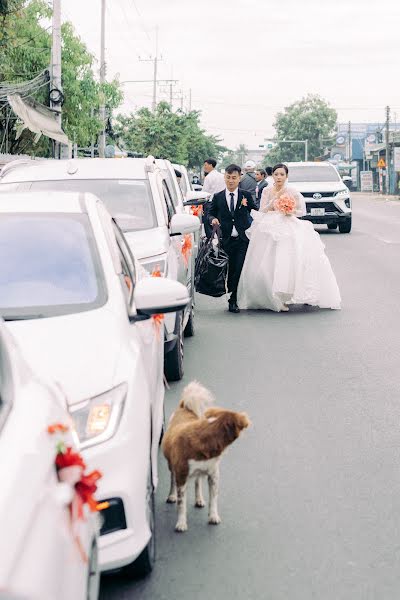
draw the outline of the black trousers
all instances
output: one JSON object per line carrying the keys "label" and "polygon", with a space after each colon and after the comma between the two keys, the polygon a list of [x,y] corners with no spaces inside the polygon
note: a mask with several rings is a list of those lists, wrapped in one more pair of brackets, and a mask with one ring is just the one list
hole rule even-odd
{"label": "black trousers", "polygon": [[223,243],[223,247],[229,257],[228,284],[228,291],[231,292],[230,300],[236,302],[237,298],[237,289],[249,242],[238,237],[230,237],[229,240],[225,240]]}
{"label": "black trousers", "polygon": [[211,202],[206,202],[203,206],[203,223],[206,237],[209,238],[211,237],[213,228],[212,227],[210,223],[209,213],[210,213],[211,206]]}

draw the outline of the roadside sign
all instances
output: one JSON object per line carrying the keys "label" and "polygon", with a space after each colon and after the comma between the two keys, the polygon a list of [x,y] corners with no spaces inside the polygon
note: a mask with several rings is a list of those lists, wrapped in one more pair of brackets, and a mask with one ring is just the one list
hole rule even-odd
{"label": "roadside sign", "polygon": [[385,160],[382,158],[381,157],[377,164],[377,167],[380,168],[385,168],[386,166]]}
{"label": "roadside sign", "polygon": [[372,171],[361,171],[360,174],[360,187],[362,192],[372,192],[373,190],[373,175]]}

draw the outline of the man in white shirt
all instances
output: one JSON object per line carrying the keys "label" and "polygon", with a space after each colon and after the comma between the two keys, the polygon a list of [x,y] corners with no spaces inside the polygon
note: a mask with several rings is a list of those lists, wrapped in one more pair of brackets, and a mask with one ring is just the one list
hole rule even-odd
{"label": "man in white shirt", "polygon": [[[213,195],[220,192],[225,189],[225,181],[224,177],[216,168],[217,160],[210,158],[205,160],[203,168],[205,175],[202,191],[212,194],[210,201],[212,200]],[[204,204],[204,211],[203,222],[206,235],[210,237],[212,230],[209,221],[208,215],[209,213],[210,203]]]}

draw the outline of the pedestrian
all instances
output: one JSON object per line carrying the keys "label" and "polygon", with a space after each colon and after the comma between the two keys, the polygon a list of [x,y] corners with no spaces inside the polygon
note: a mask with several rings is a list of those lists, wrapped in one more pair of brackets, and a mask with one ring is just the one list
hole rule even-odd
{"label": "pedestrian", "polygon": [[244,174],[241,179],[240,184],[240,188],[248,192],[252,195],[253,202],[256,203],[256,192],[255,192],[257,184],[255,173],[255,169],[256,165],[254,161],[248,160],[244,166]]}
{"label": "pedestrian", "polygon": [[266,181],[268,185],[268,186],[272,187],[274,184],[273,171],[272,167],[268,166],[265,168],[266,174]]}
{"label": "pedestrian", "polygon": [[256,203],[258,209],[260,205],[260,203],[261,195],[263,190],[268,184],[265,178],[266,178],[266,171],[263,169],[257,169],[255,172],[256,179],[257,183],[255,192],[256,196]]}
{"label": "pedestrian", "polygon": [[217,161],[213,158],[209,158],[204,161],[203,169],[205,177],[202,190],[203,191],[211,194],[210,201],[203,206],[203,223],[206,236],[209,238],[212,233],[212,228],[209,219],[209,212],[213,195],[220,192],[225,189],[225,180],[223,174],[216,169]]}
{"label": "pedestrian", "polygon": [[235,313],[240,312],[237,303],[237,289],[249,242],[246,231],[251,225],[250,211],[256,208],[250,193],[239,188],[241,169],[238,165],[232,164],[225,169],[225,189],[218,193],[214,194],[211,205],[209,218],[212,226],[221,226],[222,246],[229,258],[228,281],[228,290],[231,294],[229,300],[229,311]]}

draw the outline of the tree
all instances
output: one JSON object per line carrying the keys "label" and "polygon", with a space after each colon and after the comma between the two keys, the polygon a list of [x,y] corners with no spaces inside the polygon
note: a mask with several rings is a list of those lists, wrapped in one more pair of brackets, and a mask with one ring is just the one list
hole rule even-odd
{"label": "tree", "polygon": [[115,124],[115,133],[120,145],[126,150],[137,154],[146,156],[150,154],[159,157],[167,158],[172,162],[185,165],[191,168],[199,168],[203,163],[205,158],[212,156],[218,157],[224,149],[219,143],[219,139],[204,132],[199,126],[200,113],[196,111],[185,113],[179,110],[174,112],[168,102],[160,102],[154,112],[146,108],[141,108],[135,113],[128,115],[118,115]]}
{"label": "tree", "polygon": [[308,154],[310,161],[320,155],[325,143],[325,139],[333,136],[337,120],[337,113],[327,102],[317,95],[309,95],[303,99],[292,104],[276,115],[274,125],[276,132],[276,146],[266,155],[265,164],[269,165],[284,161],[302,161],[305,157],[304,144],[279,143],[279,140],[308,140]]}
{"label": "tree", "polygon": [[[85,45],[76,35],[71,24],[67,22],[62,25],[62,81],[64,98],[62,126],[68,137],[79,145],[89,145],[92,139],[98,135],[101,130],[101,123],[98,116],[101,94],[105,96],[106,107],[109,113],[121,103],[122,96],[118,82],[114,81],[101,86],[95,77],[93,70],[94,57],[89,53]],[[35,76],[49,68],[51,57],[51,26],[45,26],[51,16],[51,11],[47,3],[42,0],[8,0],[8,5],[15,8],[0,16],[2,27],[0,33],[0,82],[5,81],[15,83],[32,80]],[[0,105],[0,146],[7,126],[11,153],[26,153],[49,156],[51,146],[48,139],[43,136],[35,146],[33,134],[25,129],[20,139],[16,140],[15,116],[11,118],[7,105]],[[34,99],[48,106],[48,98],[49,86],[44,86],[35,92]]]}
{"label": "tree", "polygon": [[226,168],[230,164],[236,164],[243,167],[248,150],[244,144],[240,144],[235,150],[228,150],[224,155],[221,162],[221,167]]}

